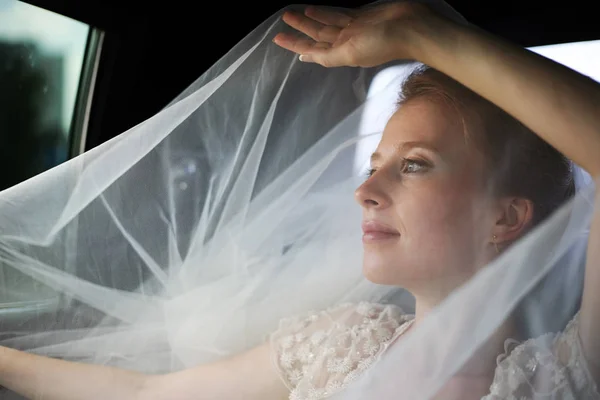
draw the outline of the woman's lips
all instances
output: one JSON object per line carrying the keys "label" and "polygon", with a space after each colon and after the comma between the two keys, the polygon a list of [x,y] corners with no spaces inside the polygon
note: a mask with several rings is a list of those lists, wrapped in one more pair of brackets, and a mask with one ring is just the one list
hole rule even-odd
{"label": "woman's lips", "polygon": [[375,221],[365,221],[362,223],[363,237],[363,243],[374,243],[386,241],[395,240],[400,237],[400,233],[395,229],[389,226],[379,222]]}

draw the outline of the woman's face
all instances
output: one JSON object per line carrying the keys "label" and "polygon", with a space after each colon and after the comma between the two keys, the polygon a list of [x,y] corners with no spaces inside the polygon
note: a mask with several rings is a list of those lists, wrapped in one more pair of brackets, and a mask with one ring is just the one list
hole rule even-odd
{"label": "woman's face", "polygon": [[483,156],[466,138],[461,120],[453,110],[436,102],[425,99],[414,99],[405,104],[392,116],[385,129],[381,141],[372,157],[370,177],[356,190],[356,199],[363,208],[364,275],[375,283],[403,286],[413,292],[431,291],[444,296],[472,276],[480,265],[488,261],[491,237],[490,208],[483,193]]}

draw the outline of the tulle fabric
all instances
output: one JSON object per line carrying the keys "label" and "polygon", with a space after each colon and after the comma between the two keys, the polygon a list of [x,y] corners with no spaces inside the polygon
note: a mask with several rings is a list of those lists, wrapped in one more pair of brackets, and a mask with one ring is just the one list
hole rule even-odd
{"label": "tulle fabric", "polygon": [[[393,109],[402,80],[416,64],[400,63],[369,69],[347,68],[327,69],[299,62],[295,56],[271,43],[274,34],[286,30],[278,12],[260,25],[160,113],[108,142],[45,173],[0,193],[0,344],[49,356],[161,374],[217,360],[263,343],[284,318],[347,303],[370,302],[394,304],[411,313],[414,298],[403,289],[370,283],[362,276],[361,213],[352,193],[363,180],[369,157]],[[343,399],[390,398],[431,399],[477,352],[505,319],[514,317],[524,338],[563,330],[579,308],[589,225],[594,209],[594,184],[579,170],[577,197],[452,294],[422,324],[403,335],[367,373],[338,395]],[[445,4],[433,3],[439,10],[460,20]],[[376,75],[382,89],[371,91]]]}

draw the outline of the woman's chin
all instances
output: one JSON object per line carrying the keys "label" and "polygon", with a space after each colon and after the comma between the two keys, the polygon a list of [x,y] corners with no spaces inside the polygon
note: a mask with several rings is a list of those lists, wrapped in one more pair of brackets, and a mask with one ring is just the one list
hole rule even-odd
{"label": "woman's chin", "polygon": [[376,262],[365,260],[363,263],[363,267],[362,269],[364,277],[371,282],[377,284],[388,285],[393,284],[392,273],[390,270],[391,263],[386,263]]}

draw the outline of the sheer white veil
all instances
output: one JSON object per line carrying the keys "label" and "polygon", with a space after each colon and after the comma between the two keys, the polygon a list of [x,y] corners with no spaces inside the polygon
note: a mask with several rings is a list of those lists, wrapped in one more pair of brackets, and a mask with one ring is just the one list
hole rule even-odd
{"label": "sheer white veil", "polygon": [[[119,366],[147,372],[168,372],[227,357],[263,342],[281,318],[346,302],[394,302],[410,313],[414,298],[403,289],[372,284],[362,276],[361,213],[352,193],[363,178],[363,169],[395,103],[402,80],[413,64],[399,62],[379,92],[368,91],[375,76],[390,65],[369,69],[347,68],[327,69],[299,62],[295,56],[270,42],[275,34],[286,29],[278,12],[261,24],[161,112],[108,142],[49,171],[0,193],[0,323],[0,344],[54,357]],[[594,207],[593,184],[583,171],[578,171],[576,197],[450,296],[358,382],[340,395],[344,398],[393,398],[428,399],[466,362],[505,319],[514,315],[526,337],[561,330],[579,308],[589,225]],[[431,2],[442,12],[460,19],[446,4]]]}

